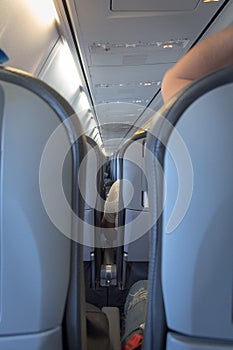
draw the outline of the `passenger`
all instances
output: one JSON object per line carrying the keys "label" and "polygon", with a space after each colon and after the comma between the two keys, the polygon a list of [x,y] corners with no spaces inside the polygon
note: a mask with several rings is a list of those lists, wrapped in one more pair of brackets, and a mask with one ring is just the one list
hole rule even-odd
{"label": "passenger", "polygon": [[[124,335],[122,339],[122,350],[133,349],[139,349],[142,344],[146,313],[146,307],[148,291],[148,280],[140,280],[132,285],[127,296],[124,308]],[[105,235],[109,244],[115,239],[115,233],[118,233],[115,229],[118,225],[119,198],[120,184],[120,180],[116,180],[111,187],[109,193],[105,202],[103,219],[102,220],[101,227],[109,229],[105,231]]]}
{"label": "passenger", "polygon": [[120,180],[116,180],[112,185],[109,191],[107,198],[105,202],[103,219],[102,220],[101,226],[105,228],[113,228],[117,226],[118,218],[118,210],[119,194]]}
{"label": "passenger", "polygon": [[122,338],[122,350],[140,350],[143,343],[143,336],[145,325],[147,307],[148,287],[148,280],[140,280],[132,285],[127,296],[124,308],[124,334]]}
{"label": "passenger", "polygon": [[118,211],[119,197],[119,193],[120,181],[118,180],[111,185],[104,207],[104,212],[103,217],[101,223],[101,227],[105,228],[104,232],[105,242],[105,247],[113,248],[113,244],[117,237],[117,232],[116,228],[118,224]]}
{"label": "passenger", "polygon": [[173,96],[194,81],[210,73],[233,64],[233,25],[208,37],[196,45],[174,65],[171,69],[167,71],[163,79],[161,89],[164,102],[166,102]]}

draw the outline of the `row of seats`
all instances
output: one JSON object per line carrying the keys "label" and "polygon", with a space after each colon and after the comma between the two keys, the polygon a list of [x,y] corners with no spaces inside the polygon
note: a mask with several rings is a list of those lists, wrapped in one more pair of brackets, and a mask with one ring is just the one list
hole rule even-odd
{"label": "row of seats", "polygon": [[[233,319],[232,315],[233,289],[233,253],[232,249],[233,237],[232,213],[233,203],[233,163],[232,159],[233,141],[232,95],[233,91],[233,66],[219,71],[201,79],[176,96],[155,114],[151,128],[147,133],[137,136],[124,145],[117,157],[117,177],[124,180],[120,186],[120,208],[124,209],[119,213],[118,224],[118,233],[120,242],[118,264],[120,282],[124,287],[126,283],[126,272],[125,261],[149,261],[149,292],[144,349],[167,350],[233,349]],[[128,181],[133,187],[133,196],[129,199]],[[148,194],[148,206],[143,203]],[[147,233],[140,237],[141,232]]]}
{"label": "row of seats", "polygon": [[[120,177],[129,181],[137,189],[130,201],[124,198],[125,191],[123,182],[120,199],[128,203],[124,208],[123,225],[123,253],[129,261],[149,262],[149,293],[144,346],[144,350],[193,350],[208,349],[214,350],[233,349],[232,299],[233,265],[232,243],[233,173],[232,150],[233,120],[232,116],[233,68],[231,67],[210,75],[194,83],[155,114],[151,129],[139,139],[131,141],[121,151],[122,166],[120,170]],[[87,349],[87,340],[85,310],[85,293],[83,267],[83,245],[87,238],[96,238],[96,234],[88,233],[86,223],[94,221],[91,202],[87,202],[88,184],[86,177],[85,157],[88,148],[93,146],[82,134],[82,128],[73,110],[60,95],[43,83],[21,72],[0,68],[1,188],[0,237],[1,241],[0,288],[0,350],[27,349],[39,350]],[[131,242],[132,232],[136,231],[135,223],[139,215],[142,211],[142,225],[146,234]],[[135,153],[147,161],[145,167],[135,158]],[[92,252],[85,247],[84,255],[87,260]],[[123,272],[119,283],[124,287]],[[141,241],[148,246],[140,250]],[[131,150],[137,146],[141,153]]]}
{"label": "row of seats", "polygon": [[[232,143],[231,93],[232,69],[229,68],[201,80],[178,96],[155,115],[152,127],[148,134],[129,141],[121,150],[118,157],[118,177],[130,181],[135,191],[133,197],[126,206],[124,182],[120,191],[124,209],[119,216],[119,235],[121,242],[118,258],[118,282],[123,288],[126,281],[124,262],[127,255],[127,261],[148,261],[148,241],[152,247],[150,262],[150,290],[145,345],[149,349],[200,349],[205,348],[216,349],[231,348],[232,316],[232,255],[231,248],[232,168],[231,155]],[[147,228],[147,234],[129,244],[130,238],[138,229],[134,222],[139,212],[145,214],[142,224],[144,230],[148,219],[148,210],[151,215],[152,238],[150,243]],[[150,212],[144,202],[144,195],[149,192]],[[143,158],[147,159],[147,176],[145,180]]]}

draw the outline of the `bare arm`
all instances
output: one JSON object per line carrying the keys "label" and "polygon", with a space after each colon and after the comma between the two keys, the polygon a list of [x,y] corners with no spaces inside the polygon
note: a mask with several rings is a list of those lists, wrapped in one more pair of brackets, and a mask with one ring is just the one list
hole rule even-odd
{"label": "bare arm", "polygon": [[222,68],[233,64],[233,26],[232,26],[210,36],[196,45],[173,66],[165,75],[162,84],[162,95],[165,103],[176,93],[197,79],[207,74]]}

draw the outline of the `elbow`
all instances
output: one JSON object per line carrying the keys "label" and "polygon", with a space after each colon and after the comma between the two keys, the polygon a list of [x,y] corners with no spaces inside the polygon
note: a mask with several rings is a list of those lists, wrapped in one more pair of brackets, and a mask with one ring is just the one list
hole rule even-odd
{"label": "elbow", "polygon": [[172,95],[170,91],[171,91],[172,84],[171,81],[171,70],[168,70],[165,74],[162,80],[161,88],[161,92],[164,103],[165,103],[169,100]]}
{"label": "elbow", "polygon": [[179,76],[172,68],[165,73],[161,86],[161,91],[164,103],[167,103],[171,98],[175,96],[192,83],[194,79],[187,78]]}

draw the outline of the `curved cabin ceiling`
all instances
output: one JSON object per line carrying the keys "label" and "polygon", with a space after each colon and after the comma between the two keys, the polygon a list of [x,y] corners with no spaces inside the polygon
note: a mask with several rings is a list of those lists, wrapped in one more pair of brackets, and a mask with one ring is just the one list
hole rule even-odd
{"label": "curved cabin ceiling", "polygon": [[[143,113],[146,107],[161,105],[160,86],[164,73],[190,48],[210,24],[226,1],[194,0],[71,0],[63,1],[57,0],[56,2],[59,7],[65,6],[74,30],[74,38],[77,42],[101,131],[104,144],[110,153],[121,144],[120,139],[124,137],[129,137],[132,124],[146,122]],[[128,105],[132,106],[130,112]],[[152,101],[158,98],[157,102]]]}
{"label": "curved cabin ceiling", "polygon": [[1,47],[10,58],[7,65],[24,70],[39,77],[51,85],[69,101],[77,112],[86,133],[94,138],[107,154],[113,153],[135,130],[132,125],[137,127],[148,126],[152,113],[163,104],[160,92],[160,86],[164,73],[196,42],[212,31],[218,30],[233,23],[233,0],[76,0],[0,0],[0,21]]}

